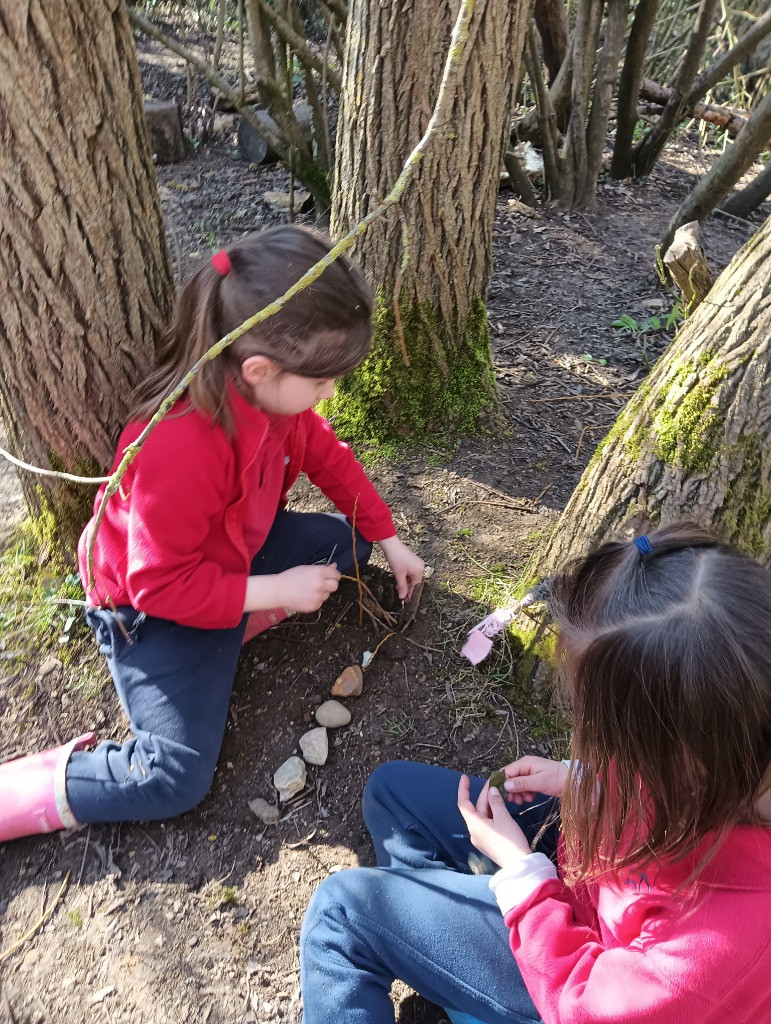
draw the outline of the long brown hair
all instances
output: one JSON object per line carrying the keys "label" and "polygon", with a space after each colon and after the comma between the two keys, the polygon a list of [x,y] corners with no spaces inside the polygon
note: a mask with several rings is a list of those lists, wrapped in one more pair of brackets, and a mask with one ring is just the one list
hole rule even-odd
{"label": "long brown hair", "polygon": [[[201,264],[178,293],[173,320],[159,343],[158,367],[133,391],[130,418],[143,419],[152,416],[163,398],[212,345],[285,292],[330,251],[330,242],[324,236],[295,225],[280,225],[249,234],[225,249],[232,269],[223,277],[208,260]],[[372,294],[359,271],[344,257],[337,258],[319,277],[272,316],[236,340],[197,374],[187,391],[191,407],[205,412],[231,432],[232,420],[226,399],[227,383],[239,376],[241,363],[252,355],[266,355],[285,371],[313,378],[334,378],[350,372],[365,358],[371,339]]]}
{"label": "long brown hair", "polygon": [[572,770],[563,794],[561,812],[566,848],[566,879],[573,882],[663,859],[677,860],[695,851],[709,836],[717,842],[735,824],[760,822],[755,802],[768,789],[771,754],[771,572],[697,526],[684,523],[660,529],[649,536],[651,551],[643,554],[633,542],[608,543],[553,580],[549,602],[562,637],[562,683],[573,711]]}

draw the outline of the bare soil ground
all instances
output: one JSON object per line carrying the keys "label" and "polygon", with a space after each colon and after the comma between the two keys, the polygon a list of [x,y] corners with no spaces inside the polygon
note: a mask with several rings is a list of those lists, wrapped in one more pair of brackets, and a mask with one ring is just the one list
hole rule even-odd
{"label": "bare soil ground", "polygon": [[[421,445],[396,460],[373,462],[370,475],[394,509],[401,533],[434,568],[413,627],[385,641],[365,673],[364,694],[348,703],[352,724],[332,733],[330,762],[308,770],[307,789],[282,808],[279,822],[265,826],[248,808],[257,795],[275,803],[272,773],[291,754],[337,675],[385,636],[367,618],[359,624],[355,586],[345,584],[317,616],[298,616],[245,647],[214,789],[196,811],[167,823],[103,826],[0,845],[0,1022],[63,1024],[74,1021],[237,1024],[300,1021],[297,938],[303,911],[317,884],[332,871],[373,861],[358,807],[364,780],[375,765],[390,757],[426,760],[484,774],[524,751],[549,751],[565,740],[549,718],[508,686],[512,654],[503,643],[488,662],[474,670],[458,656],[466,632],[490,607],[479,602],[481,582],[502,575],[517,576],[567,500],[594,448],[667,342],[666,333],[622,334],[610,325],[624,313],[641,323],[673,305],[653,272],[653,249],[675,207],[712,159],[684,136],[644,185],[609,182],[601,186],[597,213],[521,215],[501,190],[498,207],[495,269],[489,299],[497,377],[511,429],[502,436],[478,435],[454,447]],[[172,251],[180,275],[201,255],[247,230],[283,216],[264,205],[264,192],[287,187],[281,168],[245,164],[228,134],[218,136],[182,163],[157,169]],[[55,635],[36,663],[0,662],[0,756],[4,760],[95,728],[101,737],[126,735],[126,723],[103,667],[101,689],[86,695],[78,685],[82,666],[57,667],[42,679],[39,669],[58,648]],[[181,69],[151,47],[141,47],[146,92],[164,98],[184,89]],[[753,230],[749,224],[713,217],[704,232],[710,259],[721,268]],[[401,1024],[441,1021],[444,1016],[397,985],[395,994]],[[6,468],[0,493],[6,520],[19,494]],[[310,488],[299,487],[295,507],[323,507]],[[8,952],[54,903],[54,911],[35,935]],[[376,567],[370,580],[389,601],[389,578]]]}

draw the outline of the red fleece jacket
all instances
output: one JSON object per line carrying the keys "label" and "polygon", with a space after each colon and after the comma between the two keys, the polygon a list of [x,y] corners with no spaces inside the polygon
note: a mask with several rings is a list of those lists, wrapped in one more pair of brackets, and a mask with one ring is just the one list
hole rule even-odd
{"label": "red fleece jacket", "polygon": [[[95,542],[93,586],[87,587],[86,556],[94,519],[86,526],[78,547],[80,571],[89,603],[98,607],[129,605],[148,614],[199,628],[234,627],[242,617],[251,557],[262,546],[279,508],[285,506],[289,489],[302,471],[350,518],[355,513],[356,527],[372,543],[396,534],[390,512],[348,446],[339,441],[328,422],[312,410],[290,417],[272,417],[253,407],[232,387],[229,396],[235,423],[233,440],[204,414],[190,410],[186,400],[181,401],[153,431],[123,477],[121,490],[110,499]],[[244,531],[248,503],[256,501],[263,512],[262,535],[254,537],[254,515],[248,517],[253,551],[247,550]],[[146,423],[131,422],[122,433],[112,472],[117,468],[125,448],[138,437]],[[104,484],[95,497],[94,514],[104,493]]]}
{"label": "red fleece jacket", "polygon": [[510,931],[511,947],[531,997],[545,1024],[768,1024],[771,1020],[771,828],[740,826],[733,829],[695,881],[678,893],[695,865],[695,857],[676,865],[651,866],[648,872],[567,890],[541,853],[530,855],[519,871],[519,893],[515,905],[500,892],[501,882],[492,881]]}

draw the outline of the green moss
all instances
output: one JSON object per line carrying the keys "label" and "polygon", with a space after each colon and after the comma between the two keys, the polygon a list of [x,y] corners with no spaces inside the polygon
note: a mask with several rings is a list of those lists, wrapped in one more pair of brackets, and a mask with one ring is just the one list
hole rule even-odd
{"label": "green moss", "polygon": [[332,421],[338,434],[357,443],[384,444],[396,438],[423,437],[433,434],[468,434],[478,431],[482,415],[497,408],[486,307],[480,297],[474,300],[468,317],[451,332],[445,331],[432,305],[400,298],[399,305],[403,337],[410,364],[405,364],[394,311],[393,294],[381,289],[375,304],[373,345],[369,356],[356,372],[339,382],[335,398],[324,404],[323,411]]}
{"label": "green moss", "polygon": [[764,531],[771,516],[771,494],[763,483],[764,439],[760,434],[744,436],[731,453],[726,452],[728,459],[732,456],[740,462],[742,468],[727,488],[725,497],[720,513],[720,524],[723,535],[753,557],[762,557],[766,551]]}
{"label": "green moss", "polygon": [[[712,351],[704,351],[697,360],[682,363],[658,392],[653,393],[649,385],[643,386],[598,448],[590,464],[594,465],[602,456],[604,448],[613,440],[623,435],[624,452],[631,462],[637,462],[647,450],[667,465],[680,467],[688,473],[706,473],[714,465],[719,453],[718,437],[723,423],[718,397],[720,385],[732,372],[725,364],[717,364]],[[644,424],[628,435],[629,422],[644,408],[650,409]],[[696,374],[696,383],[689,387],[689,381]]]}
{"label": "green moss", "polygon": [[730,374],[725,365],[710,369],[705,367],[699,370],[699,381],[682,396],[679,392],[679,387],[694,372],[694,368],[684,367],[674,376],[671,385],[654,415],[652,429],[654,433],[654,451],[657,457],[669,465],[680,465],[688,472],[706,473],[713,464],[716,458],[717,438],[722,426],[717,394],[720,383]]}
{"label": "green moss", "polygon": [[[38,485],[32,492],[25,490],[31,514],[25,529],[28,538],[34,538],[38,546],[47,548],[50,554],[71,568],[75,566],[77,542],[84,527],[92,515],[96,485],[81,484],[48,478],[45,487]],[[65,465],[58,454],[49,450],[49,461],[52,469],[60,472],[64,471],[77,476],[92,478],[102,475],[103,471],[94,458],[89,458],[78,463]]]}
{"label": "green moss", "polygon": [[64,664],[76,661],[82,654],[81,640],[91,635],[83,620],[79,605],[84,596],[79,577],[57,554],[46,539],[52,526],[50,514],[45,512],[41,517],[27,519],[20,525],[14,544],[0,556],[0,633],[6,641],[6,660],[20,664],[36,662],[45,650],[52,650]]}

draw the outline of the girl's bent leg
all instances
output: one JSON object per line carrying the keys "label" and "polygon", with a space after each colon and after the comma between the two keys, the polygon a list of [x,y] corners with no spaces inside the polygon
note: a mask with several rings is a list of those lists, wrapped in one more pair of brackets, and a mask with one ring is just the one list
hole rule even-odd
{"label": "girl's bent leg", "polygon": [[335,874],[323,882],[312,899],[302,926],[300,955],[305,1024],[394,1024],[394,1013],[389,991],[395,978],[401,979],[423,996],[440,1005],[469,1014],[491,1024],[527,1024],[540,1020],[508,946],[508,932],[485,877],[438,868],[411,871],[393,868],[359,868]]}
{"label": "girl's bent leg", "polygon": [[349,522],[342,515],[323,513],[304,513],[280,510],[262,547],[253,560],[251,568],[252,573],[258,575],[278,573],[294,566],[335,562],[341,574],[350,575],[357,562],[360,567],[367,563],[373,546],[356,531],[356,547],[354,560],[354,533]]}
{"label": "girl's bent leg", "polygon": [[[377,861],[380,866],[409,868],[446,867],[466,872],[483,860],[471,844],[465,824],[457,807],[457,791],[461,773],[440,767],[406,761],[387,762],[375,769],[365,787],[362,804],[364,818],[373,840]],[[538,836],[537,850],[552,858],[556,855],[558,801],[539,795],[533,802],[519,806],[512,803],[506,804],[531,843]],[[473,802],[478,796],[486,780],[472,777],[470,791]],[[487,861],[489,873],[496,868]]]}
{"label": "girl's bent leg", "polygon": [[73,813],[80,823],[162,819],[187,811],[201,801],[210,789],[225,729],[228,706],[245,622],[232,629],[210,630],[196,629],[140,614],[130,608],[119,608],[117,612],[89,611],[88,618],[108,662],[119,697],[129,717],[133,735],[126,743],[104,742],[92,752],[75,752],[66,769],[66,794]]}

